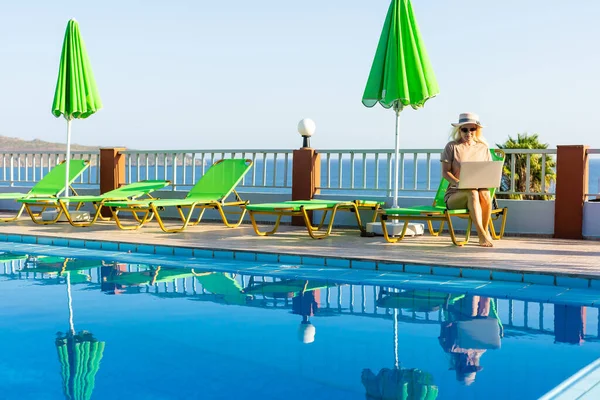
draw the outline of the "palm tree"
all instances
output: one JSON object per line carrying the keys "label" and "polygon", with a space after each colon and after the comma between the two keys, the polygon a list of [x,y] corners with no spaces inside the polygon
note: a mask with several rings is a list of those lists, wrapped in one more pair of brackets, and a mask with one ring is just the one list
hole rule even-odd
{"label": "palm tree", "polygon": [[[527,192],[542,193],[541,179],[542,171],[542,154],[530,154],[530,186],[528,191],[526,185],[527,154],[513,154],[507,156],[504,165],[504,169],[500,189],[504,192],[510,190],[511,184],[510,170],[511,162],[511,157],[515,157],[515,192]],[[548,149],[548,143],[540,143],[538,134],[518,133],[515,141],[510,135],[508,139],[503,145],[497,144],[498,148],[503,149]],[[556,180],[555,168],[556,164],[555,160],[550,156],[546,156],[545,163],[545,193],[549,190],[551,186]],[[518,194],[508,195],[504,194],[497,197],[506,198],[528,200],[537,199],[550,200],[554,196],[548,195],[528,195]]]}

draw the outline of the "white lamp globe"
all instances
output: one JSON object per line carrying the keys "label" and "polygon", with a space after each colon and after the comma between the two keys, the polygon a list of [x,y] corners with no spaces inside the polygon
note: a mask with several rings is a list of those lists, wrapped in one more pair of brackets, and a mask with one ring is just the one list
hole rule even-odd
{"label": "white lamp globe", "polygon": [[304,137],[311,137],[314,133],[316,128],[316,124],[313,120],[308,118],[303,118],[305,119],[300,120],[298,124],[298,132]]}

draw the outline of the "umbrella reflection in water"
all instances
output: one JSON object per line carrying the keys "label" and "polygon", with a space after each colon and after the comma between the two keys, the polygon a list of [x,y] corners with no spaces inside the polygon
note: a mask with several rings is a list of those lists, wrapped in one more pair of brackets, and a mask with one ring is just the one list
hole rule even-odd
{"label": "umbrella reflection in water", "polygon": [[58,333],[55,342],[61,367],[61,373],[63,381],[63,391],[66,399],[71,400],[87,400],[91,399],[95,383],[95,377],[99,369],[105,345],[105,343],[97,340],[92,333],[84,330],[77,332],[74,327],[70,276],[70,272],[66,272],[66,277],[69,312],[69,331],[66,333]]}
{"label": "umbrella reflection in water", "polygon": [[[433,376],[429,373],[416,368],[401,368],[399,360],[398,349],[398,309],[403,307],[390,307],[390,302],[383,297],[378,300],[377,305],[381,308],[381,303],[385,302],[387,307],[394,309],[393,319],[394,361],[394,369],[383,368],[376,375],[369,369],[363,369],[361,379],[366,391],[366,398],[370,400],[390,400],[394,399],[411,400],[435,400],[438,395],[438,388],[435,384]],[[424,306],[409,300],[407,301],[414,307],[422,308]],[[394,300],[396,293],[388,295],[390,300]]]}

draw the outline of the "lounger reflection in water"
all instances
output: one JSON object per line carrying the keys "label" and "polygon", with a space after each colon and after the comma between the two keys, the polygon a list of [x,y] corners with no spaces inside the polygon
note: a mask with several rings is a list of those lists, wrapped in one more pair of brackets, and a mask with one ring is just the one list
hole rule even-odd
{"label": "lounger reflection in water", "polygon": [[[343,201],[314,199],[312,200],[298,200],[275,203],[249,204],[244,207],[249,213],[254,230],[257,235],[264,236],[272,235],[277,232],[282,217],[286,216],[295,217],[302,217],[310,237],[314,239],[320,239],[328,237],[331,233],[336,215],[338,211],[350,212],[354,214],[357,226],[362,233],[365,233],[365,229],[362,224],[359,210],[367,210],[378,211],[383,202],[365,200]],[[259,227],[254,215],[262,215],[274,215],[276,218],[274,227],[269,231],[262,231]],[[314,226],[308,213],[318,211],[322,212],[322,217],[318,225]],[[329,221],[325,229],[324,228],[327,217],[330,213]],[[374,222],[377,214],[373,213],[373,220]]]}
{"label": "lounger reflection in water", "polygon": [[253,299],[253,296],[245,291],[232,274],[219,272],[200,272],[195,274],[197,280],[201,285],[203,290],[208,292],[215,296],[217,300],[224,302],[225,304],[240,305],[246,304]]}
{"label": "lounger reflection in water", "polygon": [[453,303],[459,300],[465,296],[464,294],[454,294],[425,290],[412,290],[397,292],[392,292],[388,291],[384,288],[380,288],[376,303],[377,307],[383,308],[398,309],[419,312],[431,312],[436,311]]}
{"label": "lounger reflection in water", "polygon": [[[201,285],[201,290],[208,292],[215,296],[217,300],[221,301],[227,304],[244,304],[252,298],[243,292],[243,288],[229,273],[205,271],[198,271],[194,269],[156,266],[147,266],[145,270],[128,272],[126,271],[121,271],[117,265],[113,265],[104,267],[101,274],[102,284],[104,288],[103,291],[114,293],[121,293],[126,287],[143,286],[153,286],[160,283],[168,283],[173,282],[178,279],[185,279],[192,278],[197,280]],[[155,294],[162,296],[170,295],[171,298],[174,293],[164,293],[160,292]]]}
{"label": "lounger reflection in water", "polygon": [[86,283],[91,281],[91,276],[86,272],[102,265],[101,261],[90,259],[79,259],[49,256],[40,256],[42,257],[30,258],[25,262],[25,266],[20,271],[23,273],[35,273],[46,274],[51,276],[62,277],[66,276],[66,273],[70,273],[70,281],[72,284],[81,283]]}
{"label": "lounger reflection in water", "polygon": [[195,273],[192,269],[179,268],[155,266],[137,266],[143,270],[139,271],[126,271],[127,264],[111,263],[113,264],[107,264],[101,268],[101,283],[102,291],[108,292],[113,294],[122,293],[124,289],[128,287],[147,286],[152,286],[159,283],[169,283],[179,279],[183,279],[193,277]]}

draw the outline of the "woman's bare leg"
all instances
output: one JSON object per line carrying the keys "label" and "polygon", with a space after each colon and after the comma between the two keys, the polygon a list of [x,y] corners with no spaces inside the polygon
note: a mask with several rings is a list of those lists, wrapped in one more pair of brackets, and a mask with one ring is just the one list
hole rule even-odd
{"label": "woman's bare leg", "polygon": [[480,201],[479,190],[473,190],[469,192],[468,203],[468,207],[471,218],[474,224],[478,234],[479,242],[480,246],[487,247],[493,247],[491,240],[489,240],[487,232],[483,227],[482,212],[482,207]]}
{"label": "woman's bare leg", "polygon": [[490,223],[492,207],[492,203],[490,193],[488,189],[479,189],[479,198],[482,211],[482,226],[485,232],[489,240],[490,238],[488,231],[489,223]]}
{"label": "woman's bare leg", "polygon": [[[460,190],[448,199],[448,207],[451,209],[461,209],[466,207],[469,211],[469,213],[477,231],[480,245],[486,247],[493,247],[491,239],[483,227],[482,210],[480,202],[480,198],[478,190]],[[489,224],[489,216],[487,220]]]}

